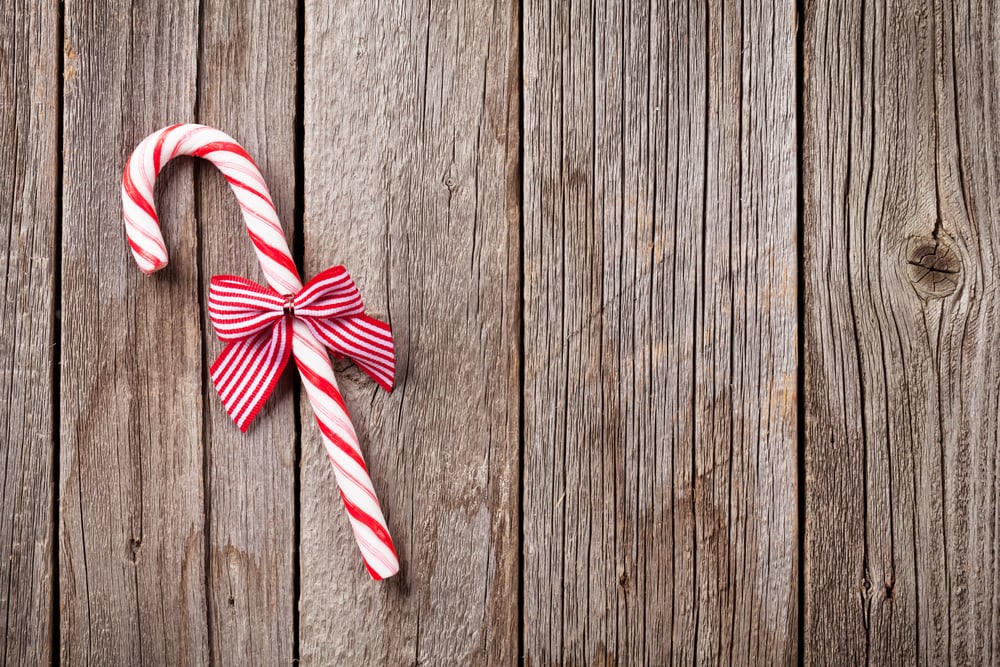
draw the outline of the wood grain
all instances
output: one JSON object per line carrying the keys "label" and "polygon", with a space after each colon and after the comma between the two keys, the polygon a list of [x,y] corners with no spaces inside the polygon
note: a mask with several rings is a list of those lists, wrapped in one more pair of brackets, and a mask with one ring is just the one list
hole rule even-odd
{"label": "wood grain", "polygon": [[797,644],[795,11],[792,3],[596,3],[524,6],[524,431],[523,524],[524,652],[528,664],[794,663]]}
{"label": "wood grain", "polygon": [[[202,379],[208,419],[205,424],[209,626],[212,660],[219,664],[290,664],[293,658],[295,593],[294,582],[295,521],[296,419],[291,378],[294,374],[291,368],[246,436],[235,427],[206,376]],[[296,180],[294,127],[296,108],[296,3],[290,0],[257,3],[235,12],[230,3],[206,0],[202,4],[198,97],[198,121],[227,131],[242,144],[260,166],[290,241],[293,228]],[[196,173],[202,265],[199,287],[204,307],[210,276],[231,273],[264,282],[232,191],[210,163],[199,163]],[[202,307],[206,362],[210,364],[222,348]]]}
{"label": "wood grain", "polygon": [[350,364],[335,365],[404,568],[398,576],[383,584],[373,584],[364,570],[308,407],[303,407],[300,640],[303,664],[512,664],[518,657],[518,332],[519,324],[517,6],[500,2],[390,4],[357,0],[335,4],[308,0],[305,15],[305,262],[307,275],[343,262],[355,277],[370,313],[389,320],[395,334],[398,366],[397,389],[388,396]]}
{"label": "wood grain", "polygon": [[807,503],[804,636],[808,662],[931,664],[991,664],[1000,652],[998,612],[997,516],[998,358],[997,341],[998,146],[997,123],[1000,101],[996,86],[1000,17],[992,4],[926,0],[914,3],[808,2],[804,38],[804,256]]}
{"label": "wood grain", "polygon": [[53,414],[55,295],[58,155],[58,20],[58,5],[55,1],[31,2],[8,0],[0,3],[0,231],[0,319],[5,325],[0,341],[0,503],[0,609],[6,627],[0,635],[0,664],[47,664],[51,658],[55,585],[54,441]]}
{"label": "wood grain", "polygon": [[123,231],[120,192],[122,171],[130,151],[145,135],[169,123],[194,121],[198,34],[198,7],[188,2],[95,11],[91,3],[68,0],[65,5],[62,261],[62,365],[60,407],[60,611],[61,657],[63,664],[205,664],[209,657],[206,605],[202,419],[202,337],[191,164],[170,165],[156,201],[172,263],[155,277],[142,276],[129,253]]}
{"label": "wood grain", "polygon": [[[299,657],[306,664],[794,664],[990,664],[1000,652],[998,505],[1000,261],[1000,11],[985,0],[804,1],[801,60],[796,59],[796,4],[609,0],[545,4],[322,2],[293,0],[267,0],[238,11],[219,1],[100,8],[75,0],[60,3],[0,0],[0,313],[9,331],[0,338],[0,573],[0,662],[14,664],[282,664]],[[173,262],[154,278],[140,275],[125,244],[118,191],[124,162],[137,141],[166,123],[196,121],[217,125],[244,143],[263,169],[288,233],[303,238],[305,277],[340,262],[352,272],[373,315],[390,320],[397,337],[398,389],[387,396],[347,361],[335,364],[404,566],[398,577],[375,585],[362,566],[311,412],[288,377],[247,437],[238,433],[220,407],[204,368],[220,350],[204,313],[207,279],[218,272],[260,277],[231,192],[210,166],[168,166],[156,199]],[[805,526],[799,526],[798,465],[805,466]]]}

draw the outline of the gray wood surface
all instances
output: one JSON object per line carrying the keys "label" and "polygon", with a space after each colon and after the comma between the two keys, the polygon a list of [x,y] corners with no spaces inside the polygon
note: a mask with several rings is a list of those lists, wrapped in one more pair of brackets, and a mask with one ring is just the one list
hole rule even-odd
{"label": "gray wood surface", "polygon": [[141,275],[127,249],[122,226],[120,188],[123,167],[131,150],[146,134],[171,122],[194,121],[198,46],[198,7],[191,2],[133,6],[130,11],[96,11],[91,2],[68,0],[65,5],[62,225],[62,313],[59,506],[60,512],[59,581],[61,657],[64,664],[205,664],[209,657],[206,600],[203,462],[202,338],[197,236],[191,164],[170,165],[156,199],[172,263],[154,278]]}
{"label": "gray wood surface", "polygon": [[58,143],[59,114],[58,3],[10,0],[0,4],[0,55],[0,277],[0,320],[4,327],[0,339],[0,508],[0,616],[6,620],[0,639],[0,664],[47,664],[51,656],[55,586],[54,548],[55,544],[53,394],[55,313]]}
{"label": "gray wood surface", "polygon": [[792,663],[797,653],[795,9],[793,3],[597,3],[524,6],[524,513],[524,654],[530,664]]}
{"label": "gray wood surface", "polygon": [[998,137],[996,115],[1000,105],[996,84],[1000,17],[990,3],[921,2],[911,3],[809,2],[804,32],[804,152],[805,369],[807,498],[804,642],[807,662],[894,664],[991,664],[1000,652],[997,600],[997,417],[1000,362],[997,345]]}
{"label": "gray wood surface", "polygon": [[[108,8],[84,2],[0,0],[0,358],[0,613],[5,615],[0,664],[26,664],[328,664],[991,664],[1000,654],[997,601],[998,265],[1000,13],[989,3],[814,0],[772,3],[629,1],[542,4],[263,0],[236,11],[218,0]],[[335,263],[348,266],[371,312],[394,326],[399,364],[397,389],[387,396],[349,362],[334,363],[401,558],[401,575],[375,585],[362,566],[310,409],[290,373],[246,437],[231,426],[206,376],[219,348],[204,311],[208,278],[217,272],[261,278],[231,192],[211,166],[183,161],[167,168],[156,198],[172,263],[151,279],[138,272],[124,240],[119,193],[122,168],[136,142],[167,123],[197,121],[219,126],[244,144],[262,168],[307,278]]]}
{"label": "gray wood surface", "polygon": [[[217,664],[289,664],[293,658],[296,448],[297,436],[291,371],[279,384],[271,400],[245,435],[235,428],[210,382],[202,381],[207,416],[204,428],[208,578],[207,585],[211,655]],[[294,128],[296,107],[296,5],[291,0],[252,4],[243,11],[233,11],[231,3],[211,0],[202,3],[198,96],[198,121],[227,131],[243,145],[260,166],[289,239],[295,224],[296,161]],[[210,365],[222,348],[213,331],[204,308],[210,276],[231,273],[265,283],[232,191],[212,165],[201,161],[196,168],[199,196],[197,204],[202,263],[199,284],[206,363]]]}
{"label": "gray wood surface", "polygon": [[309,409],[303,400],[302,439],[300,652],[305,664],[509,664],[516,659],[518,637],[518,328],[519,324],[517,7],[506,3],[330,3],[308,0],[305,9],[305,191],[304,250],[307,275],[342,262],[354,276],[370,313],[390,321],[397,343],[397,389],[388,396],[351,365],[335,365],[402,562],[402,573],[385,584],[373,585],[362,565]]}

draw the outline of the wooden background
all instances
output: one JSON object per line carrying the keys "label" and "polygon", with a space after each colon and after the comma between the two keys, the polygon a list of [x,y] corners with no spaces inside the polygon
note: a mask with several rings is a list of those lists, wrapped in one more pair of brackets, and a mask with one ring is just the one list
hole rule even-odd
{"label": "wooden background", "polygon": [[[85,0],[0,0],[0,499],[0,660],[5,664],[502,664],[989,664],[1000,656],[1000,542],[998,465],[1000,358],[1000,9],[985,0],[569,1],[553,3],[263,0],[235,7],[220,0],[97,5]],[[173,263],[153,279],[139,273],[124,242],[118,185],[127,155],[143,136],[173,121],[218,125],[242,142],[262,167],[305,275],[342,262],[355,276],[371,313],[392,321],[399,359],[398,388],[388,396],[345,361],[337,369],[403,562],[400,576],[375,585],[363,569],[308,409],[290,373],[246,437],[230,424],[205,376],[219,349],[203,308],[208,277],[225,271],[260,278],[232,195],[211,166],[181,160],[166,171],[157,201]]]}

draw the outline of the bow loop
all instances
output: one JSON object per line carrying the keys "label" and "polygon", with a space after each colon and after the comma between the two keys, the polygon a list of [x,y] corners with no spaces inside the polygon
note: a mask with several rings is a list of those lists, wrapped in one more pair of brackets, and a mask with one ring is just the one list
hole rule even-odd
{"label": "bow loop", "polygon": [[283,316],[285,299],[272,290],[247,279],[236,276],[222,275],[211,278],[208,305],[211,323],[221,341],[231,342],[255,335],[271,327]]}
{"label": "bow loop", "polygon": [[364,308],[360,294],[353,280],[343,266],[335,266],[320,273],[310,280],[294,298],[295,314],[300,317],[323,318],[337,318],[363,314]]}

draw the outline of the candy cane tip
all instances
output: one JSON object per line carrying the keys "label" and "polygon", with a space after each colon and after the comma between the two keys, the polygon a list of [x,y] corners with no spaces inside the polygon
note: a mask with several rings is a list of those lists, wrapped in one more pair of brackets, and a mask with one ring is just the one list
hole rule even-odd
{"label": "candy cane tip", "polygon": [[369,563],[365,562],[365,565],[371,577],[375,581],[381,581],[395,576],[399,571],[398,563],[394,563],[389,569],[381,573],[372,568]]}
{"label": "candy cane tip", "polygon": [[146,275],[152,275],[166,267],[168,262],[163,260],[157,260],[157,262],[150,267],[146,267],[140,266],[140,270]]}

